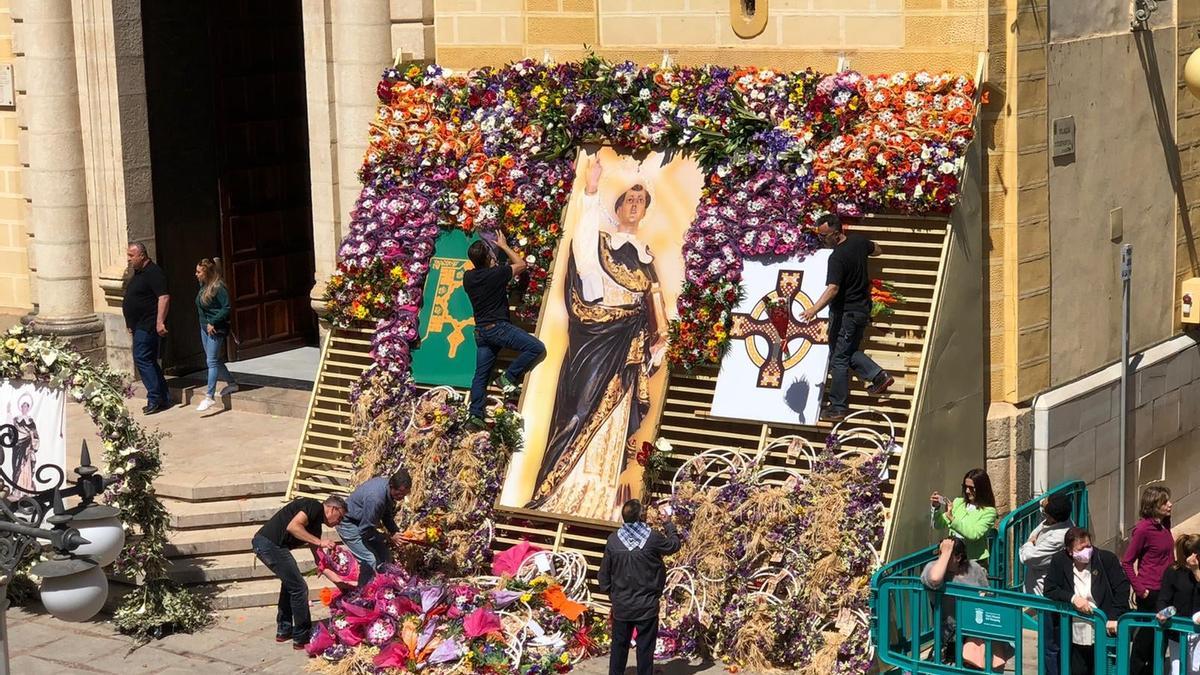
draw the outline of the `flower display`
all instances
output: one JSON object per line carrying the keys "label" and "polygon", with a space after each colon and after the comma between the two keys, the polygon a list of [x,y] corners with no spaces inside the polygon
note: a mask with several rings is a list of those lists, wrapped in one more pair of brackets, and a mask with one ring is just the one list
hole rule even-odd
{"label": "flower display", "polygon": [[781,484],[763,482],[763,466],[748,456],[735,457],[725,485],[705,487],[706,477],[687,469],[668,500],[652,511],[651,523],[673,520],[684,545],[671,560],[660,620],[664,632],[656,650],[660,658],[716,656],[730,667],[755,672],[781,668],[807,673],[867,673],[873,662],[867,625],[869,577],[876,565],[875,548],[883,532],[883,500],[880,477],[890,454],[890,443],[881,443],[885,450],[851,451],[832,436],[824,450],[810,458],[811,466],[807,476],[777,468],[772,471],[789,477]]}
{"label": "flower display", "polygon": [[441,230],[501,231],[527,256],[528,269],[517,281],[519,318],[536,318],[561,233],[562,213],[573,185],[575,149],[586,143],[610,143],[623,149],[679,151],[694,157],[706,173],[701,203],[684,243],[685,280],[670,331],[669,362],[687,368],[719,360],[728,344],[732,309],[739,299],[742,262],[748,256],[804,256],[818,246],[809,229],[815,218],[830,211],[851,217],[882,210],[913,214],[948,211],[955,204],[965,148],[972,139],[976,85],[969,78],[925,73],[867,76],[851,71],[825,75],[810,70],[787,73],[757,68],[639,66],[590,56],[575,63],[547,64],[527,60],[457,75],[439,67],[411,65],[385,71],[377,89],[380,102],[360,176],[364,184],[339,251],[339,267],[327,287],[327,304],[334,324],[376,323],[372,373],[386,373],[397,389],[406,385],[422,290],[437,235]]}
{"label": "flower display", "polygon": [[468,414],[463,397],[449,388],[438,388],[419,396],[404,393],[401,399],[383,387],[387,377],[380,375],[354,400],[351,420],[355,433],[355,483],[406,468],[413,480],[411,493],[396,513],[397,520],[405,524],[404,539],[410,543],[398,551],[397,559],[412,573],[466,574],[483,572],[491,562],[492,513],[511,454],[521,448],[521,416],[503,407],[492,413],[495,423],[489,432],[467,429]]}
{"label": "flower display", "polygon": [[870,314],[871,318],[891,316],[894,312],[894,307],[907,302],[907,298],[900,293],[892,283],[874,278],[871,283],[870,292],[872,306]]}
{"label": "flower display", "polygon": [[166,577],[168,561],[164,549],[168,538],[169,519],[167,510],[157,497],[153,485],[162,470],[159,433],[148,431],[136,422],[125,407],[125,400],[134,394],[126,377],[103,362],[94,362],[57,337],[31,334],[20,324],[9,329],[0,343],[0,379],[22,380],[64,390],[68,399],[84,406],[95,425],[104,449],[105,473],[114,479],[101,498],[119,510],[124,529],[138,536],[128,536],[112,571],[126,578],[145,581],[123,597],[112,618],[120,630],[144,641],[174,631],[188,632],[204,627],[211,621],[211,610],[201,598]]}
{"label": "flower display", "polygon": [[318,624],[307,646],[308,654],[321,657],[314,669],[350,673],[354,664],[361,664],[365,670],[385,672],[535,674],[569,672],[576,661],[605,652],[610,639],[603,617],[566,598],[555,578],[543,575],[528,581],[505,577],[498,580],[414,576],[401,566],[388,565],[363,588],[334,600],[329,619]]}

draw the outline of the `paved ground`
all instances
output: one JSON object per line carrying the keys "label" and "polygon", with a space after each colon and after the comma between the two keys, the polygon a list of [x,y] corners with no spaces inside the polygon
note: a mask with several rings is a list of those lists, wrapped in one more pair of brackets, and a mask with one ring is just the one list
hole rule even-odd
{"label": "paved ground", "polygon": [[[303,653],[293,651],[290,645],[274,643],[274,609],[264,608],[219,612],[214,627],[193,635],[172,635],[136,649],[130,639],[117,633],[111,623],[104,620],[72,625],[60,622],[37,608],[13,608],[8,613],[11,672],[15,675],[110,674],[212,675],[230,673],[262,673],[291,674],[304,672],[308,660]],[[670,675],[697,675],[723,673],[723,669],[717,666],[670,663],[655,671]],[[575,672],[591,675],[607,673],[606,661],[599,659],[583,663]],[[635,672],[632,666],[626,672],[631,675]]]}
{"label": "paved ground", "polygon": [[[127,404],[135,419],[148,429],[156,429],[168,435],[159,443],[165,461],[161,482],[177,485],[237,484],[251,482],[255,478],[267,480],[286,480],[292,468],[305,420],[291,417],[258,414],[216,407],[204,413],[197,413],[193,406],[177,406],[147,418],[140,412],[145,400],[141,397],[128,400]],[[81,439],[87,438],[94,462],[100,466],[102,449],[94,426],[82,405],[70,402],[67,407],[67,468],[77,466]]]}

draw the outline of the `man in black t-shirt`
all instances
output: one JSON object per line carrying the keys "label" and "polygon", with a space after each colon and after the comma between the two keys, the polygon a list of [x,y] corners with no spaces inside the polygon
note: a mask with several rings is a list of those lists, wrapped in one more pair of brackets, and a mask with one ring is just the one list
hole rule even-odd
{"label": "man in black t-shirt", "polygon": [[159,362],[160,340],[167,332],[165,322],[169,305],[169,296],[166,276],[159,266],[149,259],[145,245],[139,242],[129,243],[127,250],[128,265],[132,273],[127,281],[122,302],[122,309],[127,329],[132,337],[132,350],[133,360],[147,392],[147,405],[142,409],[147,416],[167,409],[171,406],[168,388]]}
{"label": "man in black t-shirt", "polygon": [[348,510],[344,497],[335,495],[327,498],[323,503],[313,498],[300,497],[287,504],[269,519],[252,538],[252,548],[257,556],[282,582],[277,605],[277,621],[276,642],[292,640],[294,649],[304,649],[311,634],[311,617],[308,606],[309,589],[291,550],[306,545],[310,547],[315,561],[317,548],[333,549],[337,542],[321,538],[323,524],[336,528]]}
{"label": "man in black t-shirt", "polygon": [[516,398],[522,377],[546,351],[541,341],[511,323],[509,313],[507,287],[510,280],[525,270],[526,262],[509,247],[502,232],[497,232],[496,246],[507,255],[507,264],[497,264],[495,253],[484,241],[476,241],[468,248],[468,256],[474,268],[464,273],[463,285],[473,307],[477,358],[476,369],[471,389],[470,425],[483,429],[487,385],[498,354],[503,348],[517,351],[518,355],[498,380],[506,399]]}
{"label": "man in black t-shirt", "polygon": [[804,321],[812,321],[827,304],[830,309],[829,333],[831,381],[828,392],[828,403],[822,414],[823,419],[834,423],[844,419],[848,413],[849,370],[853,369],[860,379],[869,383],[868,392],[874,395],[883,395],[895,380],[860,350],[860,343],[870,320],[871,299],[870,294],[871,282],[868,267],[868,257],[881,255],[882,251],[879,245],[861,235],[844,233],[840,219],[834,214],[827,214],[818,219],[817,233],[825,245],[833,249],[828,262],[826,288],[818,300],[804,314]]}

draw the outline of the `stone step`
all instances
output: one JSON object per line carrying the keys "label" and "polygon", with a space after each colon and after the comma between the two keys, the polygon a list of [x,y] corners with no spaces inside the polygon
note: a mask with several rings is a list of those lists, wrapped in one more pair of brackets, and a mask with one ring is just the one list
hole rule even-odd
{"label": "stone step", "polygon": [[165,498],[161,500],[168,509],[171,527],[179,529],[206,528],[226,526],[237,526],[265,522],[284,505],[284,500],[279,496],[263,496],[250,498],[204,502],[194,502]]}
{"label": "stone step", "polygon": [[[184,584],[196,584],[270,578],[274,578],[272,571],[252,552],[236,553],[189,557],[172,559],[168,564],[167,573],[168,577],[177,582]],[[307,549],[296,549],[295,556],[301,573],[307,573],[315,568],[315,563]]]}
{"label": "stone step", "polygon": [[[246,383],[234,394],[217,397],[218,406],[203,414],[208,415],[215,414],[222,408],[244,412],[305,419],[312,390]],[[168,378],[168,386],[172,401],[177,405],[196,407],[205,394],[206,383],[191,376]],[[134,401],[144,405],[145,389],[139,384],[134,387]],[[224,385],[223,381],[218,387],[218,393]]]}
{"label": "stone step", "polygon": [[[242,525],[234,525],[171,531],[165,551],[169,558],[182,558],[192,556],[207,556],[251,551],[251,540],[262,524],[254,523]],[[322,530],[322,538],[334,541],[341,541],[335,529],[326,527]]]}
{"label": "stone step", "polygon": [[251,551],[251,540],[261,525],[257,523],[253,524],[223,526],[219,527],[172,531],[169,535],[169,540],[165,548],[166,555],[172,558],[195,556],[207,556]]}
{"label": "stone step", "polygon": [[[219,583],[193,587],[208,596],[214,610],[225,610],[276,606],[281,585],[276,578]],[[325,588],[332,588],[333,584],[321,576],[310,576],[306,578],[309,588],[309,599],[319,604],[320,591]],[[311,607],[314,615],[318,614],[316,607]]]}
{"label": "stone step", "polygon": [[154,484],[156,492],[160,497],[166,497],[186,501],[209,501],[274,496],[282,497],[286,492],[288,485],[288,472],[254,473],[215,473],[211,475],[197,475],[180,472],[174,472],[157,479]]}

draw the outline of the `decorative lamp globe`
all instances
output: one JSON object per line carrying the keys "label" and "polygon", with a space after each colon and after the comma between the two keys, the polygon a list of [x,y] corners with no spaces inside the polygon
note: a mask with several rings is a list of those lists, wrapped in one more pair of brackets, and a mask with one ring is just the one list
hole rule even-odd
{"label": "decorative lamp globe", "polygon": [[119,517],[119,510],[111,506],[99,504],[91,504],[71,517],[71,525],[77,529],[80,535],[91,543],[81,545],[74,550],[75,555],[91,557],[100,567],[106,567],[115,561],[124,545],[125,539],[125,532]]}
{"label": "decorative lamp globe", "polygon": [[1183,75],[1186,85],[1190,93],[1195,97],[1200,98],[1200,48],[1192,53],[1186,62]]}
{"label": "decorative lamp globe", "polygon": [[79,622],[93,618],[102,608],[108,596],[108,580],[101,567],[88,558],[71,557],[46,561],[33,566],[31,573],[42,578],[40,593],[43,605],[54,616],[62,621]]}

